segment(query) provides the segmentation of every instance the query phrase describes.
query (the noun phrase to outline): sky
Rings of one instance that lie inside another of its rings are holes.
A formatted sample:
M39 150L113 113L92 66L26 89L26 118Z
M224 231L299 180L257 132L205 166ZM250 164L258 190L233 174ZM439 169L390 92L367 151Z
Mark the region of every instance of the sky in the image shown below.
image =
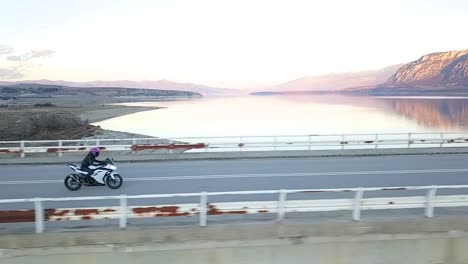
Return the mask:
M173 0L169 1L146 0L0 0L0 79L9 81L42 79L76 81L111 80L133 80L137 81L165 79L178 82L189 82L228 88L251 88L272 85L303 77L330 73L379 69L390 65L412 61L427 53L468 48L468 1L464 0L280 0Z

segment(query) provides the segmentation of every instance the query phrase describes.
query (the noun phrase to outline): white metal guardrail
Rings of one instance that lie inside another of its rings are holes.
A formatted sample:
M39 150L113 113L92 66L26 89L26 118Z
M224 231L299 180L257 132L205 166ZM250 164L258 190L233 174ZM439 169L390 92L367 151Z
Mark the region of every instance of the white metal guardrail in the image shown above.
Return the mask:
M142 195L99 196L85 197L39 198L25 199L8 199L0 200L0 204L23 203L34 203L34 209L24 210L0 211L0 223L35 222L35 229L37 233L43 233L45 221L71 221L76 220L119 219L119 228L125 228L129 218L166 217L199 216L199 226L206 226L208 216L213 215L236 214L240 215L249 214L276 214L279 221L283 221L287 212L319 212L348 210L352 212L352 219L358 222L361 218L361 211L368 210L403 209L424 208L426 217L430 218L434 216L434 208L443 207L468 207L468 194L462 195L436 195L437 190L444 189L468 189L468 185L445 185L441 186L382 187L372 188L309 189L293 190L234 191L230 192L212 192ZM44 209L46 202L93 201L99 200L120 200L119 206L109 207L83 208L66 208ZM135 199L176 198L178 197L199 197L199 203L189 204L182 204L143 206L128 206L128 200ZM328 193L344 192L354 192L354 197L347 199L288 200L286 195L301 193ZM216 196L263 195L270 194L278 195L278 200L272 201L215 202L210 204L209 198ZM414 191L425 190L425 196L365 198L365 193L377 191Z
M81 152L88 151L91 147L98 146L107 151L120 151L135 153L142 151L191 152L251 151L298 150L352 149L379 148L411 148L434 147L468 147L468 133L389 133L385 134L340 134L318 135L292 135L258 136L207 137L191 137L164 139L156 138L108 139L84 140L57 140L35 141L0 141L0 154L16 154L22 157L29 153L56 153L60 156L66 152Z

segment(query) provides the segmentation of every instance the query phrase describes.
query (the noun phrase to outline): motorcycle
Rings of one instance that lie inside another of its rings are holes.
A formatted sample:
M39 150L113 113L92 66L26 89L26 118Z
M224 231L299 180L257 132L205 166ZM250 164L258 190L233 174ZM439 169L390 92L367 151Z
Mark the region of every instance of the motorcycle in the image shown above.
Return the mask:
M121 187L123 183L122 177L118 174L116 165L114 163L112 158L107 158L102 165L91 166L89 167L92 171L92 175L88 175L87 172L81 170L81 166L73 164L68 164L68 167L75 172L66 176L64 182L66 188L71 191L75 191L79 190L83 186L107 186L112 189L117 189Z

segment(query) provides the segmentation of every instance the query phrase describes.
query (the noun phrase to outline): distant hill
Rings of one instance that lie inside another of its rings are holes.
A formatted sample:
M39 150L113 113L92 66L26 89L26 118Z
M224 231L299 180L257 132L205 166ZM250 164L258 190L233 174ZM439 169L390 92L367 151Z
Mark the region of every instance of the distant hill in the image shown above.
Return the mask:
M265 94L265 92L283 93L294 92L325 92L338 91L345 88L364 87L368 87L372 88L384 82L390 77L397 72L397 70L405 64L397 64L378 70L373 70L357 72L335 73L318 76L309 76L288 82L275 86L267 88L252 90L253 94Z
M96 87L92 89L88 88L38 84L31 84L23 83L21 84L15 84L11 85L3 84L0 85L0 98L5 100L23 98L46 98L65 97L65 96L78 98L95 97L112 98L125 97L139 97L143 96L162 97L202 97L202 95L200 94L188 91L161 90L147 89L138 89L115 87L110 87L102 88Z
M89 88L99 87L102 88L110 87L131 88L148 89L180 91L186 91L198 93L205 96L222 96L235 95L241 92L235 89L220 88L190 83L179 83L166 80L152 81L131 81L127 80L107 81L74 82L55 80L57 81L41 79L43 80L28 80L16 82L0 82L0 84L33 84L52 85L72 87Z

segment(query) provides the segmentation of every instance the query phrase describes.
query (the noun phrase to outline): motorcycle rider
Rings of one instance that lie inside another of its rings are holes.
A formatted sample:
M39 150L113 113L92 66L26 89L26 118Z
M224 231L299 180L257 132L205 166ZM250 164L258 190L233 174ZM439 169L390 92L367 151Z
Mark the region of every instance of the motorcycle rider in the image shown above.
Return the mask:
M81 166L81 170L87 173L88 176L91 176L94 170L90 168L89 167L89 166L94 165L100 165L105 164L105 161L100 161L95 158L98 157L100 153L100 149L97 147L93 147L83 160Z

